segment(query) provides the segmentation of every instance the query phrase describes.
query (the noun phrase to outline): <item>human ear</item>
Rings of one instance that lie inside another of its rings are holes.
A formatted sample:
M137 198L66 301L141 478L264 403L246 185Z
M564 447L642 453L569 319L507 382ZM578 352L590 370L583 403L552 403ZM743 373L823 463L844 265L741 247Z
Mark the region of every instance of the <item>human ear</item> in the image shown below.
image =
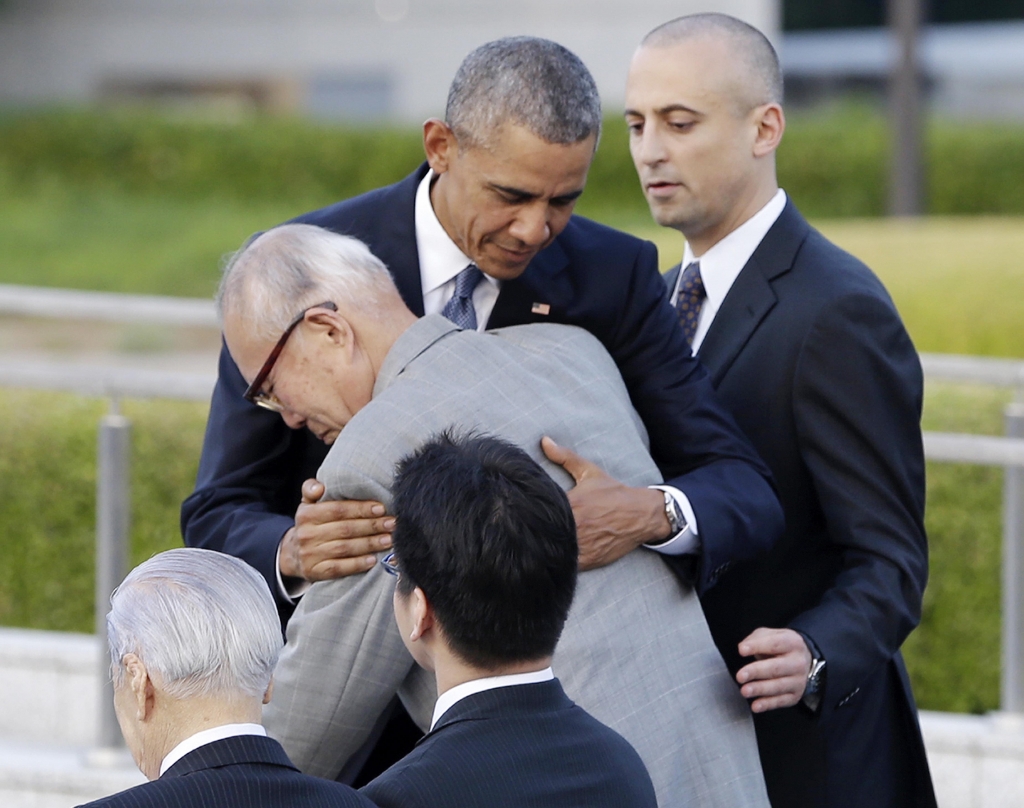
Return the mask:
M421 587L416 587L409 596L411 600L410 611L412 627L409 640L414 642L422 638L433 627L434 621L433 609Z
M312 309L306 313L305 318L314 333L319 333L326 336L334 343L340 346L351 345L354 341L354 329L346 317L337 312L326 309Z
M127 681L136 705L137 720L144 722L151 717L155 700L155 692L152 681L144 664L137 655L129 653L123 658L122 663L126 671Z
M269 704L272 698L273 691L274 685L274 680L272 676L271 679L264 694L262 702L264 705Z
M454 134L449 126L439 119L433 118L425 122L423 129L424 149L428 163L435 174L443 174L448 170L458 147Z
M780 105L775 103L759 106L755 111L756 118L757 132L753 147L753 153L755 157L763 157L775 151L778 147L783 135L785 127L785 119L783 111Z

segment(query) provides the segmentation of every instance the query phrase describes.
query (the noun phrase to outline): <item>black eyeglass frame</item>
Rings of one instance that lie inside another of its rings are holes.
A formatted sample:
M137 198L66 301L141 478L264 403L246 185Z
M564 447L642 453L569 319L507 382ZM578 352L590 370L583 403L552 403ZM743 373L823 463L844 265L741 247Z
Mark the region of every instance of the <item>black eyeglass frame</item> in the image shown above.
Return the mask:
M380 560L380 562L386 572L393 576L398 577L402 574L396 558L396 553L390 552Z
M259 372L248 387L243 395L244 399L249 402L273 411L280 411L280 407L266 394L262 393L261 389L279 357L290 335L303 320L308 312L314 309L321 308L337 311L337 305L331 301L327 301L308 307L299 313L290 323L284 331Z

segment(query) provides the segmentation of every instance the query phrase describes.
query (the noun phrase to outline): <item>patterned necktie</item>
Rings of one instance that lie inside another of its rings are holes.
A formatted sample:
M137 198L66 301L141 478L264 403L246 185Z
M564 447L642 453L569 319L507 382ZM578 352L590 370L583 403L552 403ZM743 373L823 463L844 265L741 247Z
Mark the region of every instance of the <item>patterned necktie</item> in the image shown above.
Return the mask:
M451 299L447 302L442 311L442 315L459 327L465 330L477 330L477 320L472 298L476 286L483 280L484 276L477 266L472 263L456 276L454 293Z
M693 339L697 328L701 307L706 297L706 293L700 273L699 262L693 261L683 270L676 305L677 313L687 344L692 346Z

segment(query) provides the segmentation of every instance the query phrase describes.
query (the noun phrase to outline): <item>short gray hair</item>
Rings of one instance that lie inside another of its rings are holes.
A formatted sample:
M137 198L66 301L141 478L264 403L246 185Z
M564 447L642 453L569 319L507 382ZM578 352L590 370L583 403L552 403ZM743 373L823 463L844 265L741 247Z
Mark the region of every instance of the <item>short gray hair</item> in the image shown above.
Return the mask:
M228 259L217 296L218 309L222 318L231 313L241 314L250 324L255 337L275 341L295 316L305 308L330 300L341 306L352 304L373 314L388 296L397 296L398 292L385 265L360 240L309 224L286 224L272 229L251 240Z
M131 653L139 657L153 678L174 698L218 695L264 696L283 645L278 613L266 581L245 562L218 552L196 548L179 548L160 553L132 570L111 597L111 609L106 618L112 677L116 687L125 683L124 655Z
M601 126L600 98L593 77L579 58L566 48L552 41L535 37L519 36L499 39L482 45L467 56L456 73L449 91L446 109L446 121L458 138L471 146L480 145L492 133L506 123L521 125L545 141L556 144L574 144L592 136L599 137Z
M705 35L726 36L736 40L736 59L742 59L759 86L750 88L754 99L753 106L768 103L783 103L783 79L777 53L765 35L752 25L726 14L709 12L682 16L661 25L649 32L643 40L641 46L663 47L674 45L689 39Z

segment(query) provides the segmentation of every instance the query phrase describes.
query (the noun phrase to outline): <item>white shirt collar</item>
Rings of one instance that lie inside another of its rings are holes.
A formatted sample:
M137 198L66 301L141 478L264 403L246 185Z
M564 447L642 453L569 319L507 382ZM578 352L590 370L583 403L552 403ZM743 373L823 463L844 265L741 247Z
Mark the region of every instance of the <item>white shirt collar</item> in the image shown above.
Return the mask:
M713 246L698 258L694 256L689 241L685 244L682 264L684 268L693 261L699 260L702 279L708 300L718 309L739 273L784 209L787 196L780 188L769 202L748 220Z
M430 729L432 730L439 720L450 708L463 699L474 694L493 689L518 685L539 683L552 680L554 675L551 667L542 670L524 673L504 675L472 680L453 687L440 695L435 705Z
M160 771L160 777L172 766L186 755L202 746L227 738L246 735L267 736L266 730L262 725L250 723L237 723L224 725L201 731L185 739L175 746L164 758L161 764Z
M682 265L683 269L694 261L699 261L701 277L707 297L701 311L700 317L693 341L693 351L697 351L714 318L736 279L760 243L782 213L787 199L785 192L781 189L753 216L714 245L698 258L694 255L689 241L685 244ZM678 293L678 281L671 297L674 304Z

